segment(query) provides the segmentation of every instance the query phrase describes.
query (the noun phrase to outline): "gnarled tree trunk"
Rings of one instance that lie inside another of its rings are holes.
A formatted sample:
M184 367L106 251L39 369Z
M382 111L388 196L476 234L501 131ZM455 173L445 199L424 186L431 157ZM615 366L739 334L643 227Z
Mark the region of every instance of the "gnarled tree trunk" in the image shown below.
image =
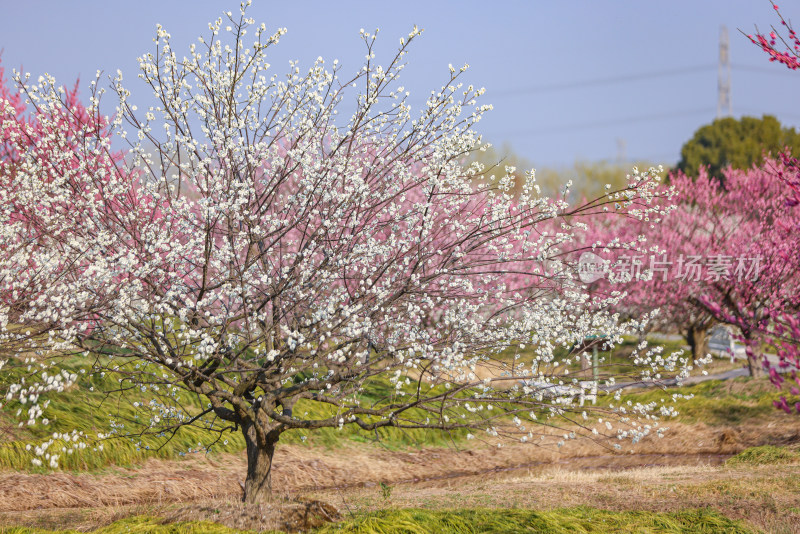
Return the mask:
M243 501L247 503L257 503L269 501L272 493L271 472L272 463L275 446L279 440L280 432L276 430L268 431L258 427L258 423L248 423L241 426L246 443L247 459L247 474L245 479Z

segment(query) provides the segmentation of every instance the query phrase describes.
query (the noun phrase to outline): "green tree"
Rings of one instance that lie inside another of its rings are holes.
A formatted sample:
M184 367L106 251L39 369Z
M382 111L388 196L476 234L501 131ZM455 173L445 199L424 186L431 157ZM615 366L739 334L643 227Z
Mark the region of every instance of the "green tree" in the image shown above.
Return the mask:
M780 123L774 116L765 115L761 118L751 117L717 119L710 124L700 127L691 139L684 144L681 150L681 157L677 169L692 177L697 177L700 167L708 166L710 175L722 180L722 169L731 166L737 169L746 169L762 160L764 153L776 154L788 147L794 152L800 150L800 135L794 128L782 127Z

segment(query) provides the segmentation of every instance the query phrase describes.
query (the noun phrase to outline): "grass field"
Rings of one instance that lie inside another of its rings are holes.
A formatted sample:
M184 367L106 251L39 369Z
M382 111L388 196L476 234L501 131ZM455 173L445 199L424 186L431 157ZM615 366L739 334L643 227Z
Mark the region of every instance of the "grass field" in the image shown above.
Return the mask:
M116 425L122 437L102 440L102 449L96 446L62 455L61 468L73 471L97 470L110 466L128 467L139 465L148 458L177 459L191 452L211 450L212 454L243 452L245 445L241 433L236 431L219 432L212 428L185 425L174 435L137 434L140 412L133 407L133 403L145 404L152 398L136 389L127 390L124 395L117 393L104 393L119 388L116 379L111 373L102 376L86 374L79 376L78 386L69 391L47 396L50 403L47 409L48 425L18 427L2 424L3 413L10 415L23 407L16 401L6 403L0 413L0 467L31 472L48 472L44 467L36 467L30 462L34 455L30 449L51 436L53 432L62 433L77 430L93 436L99 433L109 435ZM345 442L372 443L379 442L382 447L396 449L423 445L432 446L445 446L464 439L467 431L456 431L444 434L435 430L382 428L369 435L349 425L341 429L323 428L310 432L295 430L284 433L281 438L282 443L334 448ZM295 411L313 416L330 416L331 407L301 399L295 407ZM393 388L388 382L373 381L363 398L363 403L387 396ZM199 411L196 398L183 394L180 400L182 406ZM79 373L88 366L81 360L77 359L65 366L70 372ZM12 384L16 376L12 373L4 373L0 378ZM61 440L50 448L56 452L67 445Z
M50 432L77 429L90 433L109 432L109 414L120 420L137 416L128 403L99 391L113 387L113 376L86 378L82 388L53 396L48 411L51 422L47 428L2 427L0 450L0 525L10 525L0 532L67 532L66 528L112 533L123 532L246 532L252 528L292 531L384 533L448 532L799 532L800 518L800 475L795 474L800 461L800 421L774 409L771 403L780 395L767 381L744 378L662 390L626 390L621 401L654 402L677 393L690 397L674 400L679 415L666 423L671 427L665 438L644 440L635 450L616 455L580 439L558 450L513 443L499 449L491 442L466 441L463 434L442 435L431 431L385 431L367 436L351 429L330 429L312 434L288 433L279 444L273 481L279 489L273 509L251 511L237 502L244 465L243 443L238 433L219 434L211 430L184 428L168 443L154 436L103 441L103 451L78 451L66 457L65 467L53 474L30 463L32 453L25 447L47 438ZM334 505L340 514L334 524L298 523L297 503L308 499ZM216 440L211 454L185 452ZM611 365L627 356L620 351L608 358ZM374 396L383 395L382 384L375 384ZM295 407L313 412L315 405ZM618 402L601 396L599 403ZM18 409L10 402L3 410Z
M40 425L20 428L3 424L3 413L10 415L22 407L16 402L7 402L0 414L0 467L31 472L46 472L30 463L34 452L28 450L56 432L83 431L89 435L108 434L112 431L111 421L118 425L126 425L133 434L139 413L130 405L135 402L146 404L150 397L133 388L123 395L102 393L116 389L116 379L111 375L100 376L80 375L78 389L51 396L47 412L50 422L47 426ZM149 458L175 459L195 450L204 450L211 445L213 453L234 453L244 450L244 441L239 432L223 432L196 427L185 427L169 438L149 434L103 441L102 450L94 447L69 454L62 454L61 461L63 469L76 471L97 470L113 465L127 467L140 464ZM680 413L680 421L730 422L760 415L772 410L771 403L778 396L771 391L739 388L735 391L722 384L705 383L681 390L695 395L694 399L676 401L676 407ZM311 433L298 430L287 432L281 438L282 443L300 444L317 447L334 448L348 442L375 443L385 448L396 449L423 446L450 446L463 443L467 431L457 431L446 434L431 430L400 430L387 427L369 435L348 425L342 429L324 428ZM632 338L613 351L601 354L606 366L622 368L635 343ZM627 394L624 400L650 401L668 397L662 390ZM365 397L365 403L388 393L390 385L375 382ZM294 410L315 415L328 409L302 400ZM76 359L66 368L77 373L87 368L85 361ZM180 399L183 406L199 410L196 399L186 395ZM672 341L665 351L679 350L679 343ZM1 379L11 382L16 378L13 373L5 373ZM62 441L51 447L56 451L65 446Z
M679 414L675 420L685 423L704 423L708 425L716 425L735 424L773 415L775 409L772 403L780 397L780 393L766 380L752 380L748 377L724 381L712 380L689 386L664 390L653 389L649 390L630 390L623 395L622 401L632 400L644 403L667 398L674 393L693 396L689 398L678 398L674 400L674 405Z

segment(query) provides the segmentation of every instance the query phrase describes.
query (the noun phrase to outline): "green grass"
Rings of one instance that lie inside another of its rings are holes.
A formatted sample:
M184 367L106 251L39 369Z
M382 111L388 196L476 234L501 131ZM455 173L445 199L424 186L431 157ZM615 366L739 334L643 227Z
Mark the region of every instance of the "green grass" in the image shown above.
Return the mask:
M731 466L759 465L791 463L800 461L800 454L794 451L781 447L766 445L746 449L735 456L726 460L726 465Z
M321 446L332 449L340 446L348 441L362 443L375 443L392 450L399 450L424 446L437 447L445 447L466 439L467 430L458 430L446 432L430 429L404 429L385 427L371 433L366 432L353 425L345 425L341 430L334 428L322 428L311 431L297 430L289 431L280 438L282 443L304 443ZM386 379L374 379L368 382L360 397L362 406L379 405L394 396L396 387ZM335 414L333 408L329 405L301 399L295 406L294 411L295 415L301 418L324 418ZM425 419L426 413L421 410L412 409L406 412L409 418Z
M658 513L643 511L613 512L584 507L541 512L510 509L485 509L446 511L433 511L416 509L404 510L387 510L341 523L330 525L317 530L318 534L350 533L357 534L426 534L430 533L469 534L486 532L497 533L546 533L550 534L626 532L647 533L747 533L752 531L739 522L727 518L711 510L691 510L672 513Z
M414 534L541 533L550 534L619 532L624 533L715 533L743 534L754 532L740 522L729 519L716 512L705 509L663 513L644 511L613 512L584 507L540 512L515 509L483 509L444 511L434 511L417 509L389 510L367 514L342 522L329 525L313 531L318 534ZM161 525L156 518L138 517L116 522L95 532L99 534L143 533L163 534L172 533L187 533L231 534L245 532L206 522L193 522ZM0 529L3 534L44 534L50 531L21 528ZM73 531L57 531L63 533Z
M64 363L63 368L79 374L78 386L59 394L48 394L49 405L45 411L50 423L13 429L13 438L0 443L0 467L46 473L45 467L36 468L31 462L35 455L25 447L34 447L54 434L79 430L89 435L108 434L112 429L111 420L124 425L119 434L132 434L136 432L143 413L133 406L133 402L146 403L154 396L134 388L123 393L107 395L103 392L118 389L118 380L111 372L103 376L89 373L89 359L73 358ZM60 455L61 468L68 470L93 471L112 465L128 467L140 464L149 458L173 459L182 457L190 450L202 450L210 444L213 453L234 453L245 450L244 439L239 431L220 432L198 426L184 426L173 435L144 435L135 438L119 437L102 441L102 451L95 444L69 454L61 450L70 446L60 440L47 450ZM442 432L438 430L383 428L371 433L366 433L353 425L346 425L341 429L325 428L312 431L292 430L281 435L281 443L306 444L332 449L349 442L376 442L390 449L403 449L422 446L446 446L465 439L467 431ZM335 410L329 405L301 399L294 407L295 415L304 418L326 418L335 414ZM372 380L360 399L364 406L390 397L395 388L387 381ZM181 406L190 411L200 412L198 399L182 392L179 397ZM14 420L16 410L28 408L12 400L2 407L7 420ZM4 371L0 379L12 384L17 378L15 373ZM85 374L78 373L84 368Z
M137 428L131 423L141 419L140 411L132 406L133 402L147 403L153 396L133 388L122 394L107 395L103 392L118 388L118 381L110 372L102 376L88 373L84 375L79 374L78 387L58 394L48 394L49 406L44 410L50 422L46 425L40 423L30 427L26 426L15 431L15 440L0 443L0 467L37 471L31 464L34 453L25 449L29 445L35 446L56 432L61 433L77 430L93 436L99 433L108 434L112 431L111 421L126 425L120 433L134 432ZM198 449L200 444L208 445L220 437L218 432L197 427L183 427L170 440L166 436L144 435L139 438L131 439L121 437L104 440L102 450L92 445L85 449L68 454L61 450L66 444L61 440L47 450L60 455L62 468L70 470L93 470L110 465L127 466L135 465L150 457L163 458L179 457L191 449ZM226 433L213 448L219 452L235 452L244 449L244 440L239 433ZM88 368L89 359L73 358L64 362L63 367L75 373ZM20 408L26 408L13 401L7 403L2 409L11 416ZM194 399L186 395L180 398L182 404L190 409L199 409ZM3 375L3 380L14 381L14 374Z
M609 350L603 350L603 340L599 339L595 342L598 350L599 372L601 377L614 376L628 376L632 378L639 378L642 367L633 362L631 355L640 342L636 336L623 336L623 342ZM540 368L541 372L559 374L568 369L572 376L581 371L580 361L576 359L577 353L573 350L557 345L554 349L554 358L552 363ZM509 364L516 359L518 363L529 365L536 358L535 347L529 345L524 349L508 349L493 358ZM663 349L662 355L666 355L683 350L684 340L649 340L646 349L638 351L642 354L648 350L661 346ZM592 359L592 348L587 348L584 352ZM684 350L684 357L690 357L689 351ZM587 371L585 378L591 378L591 371ZM674 373L661 373L665 376L674 376ZM563 364L568 359L571 363Z
M117 388L117 381L110 373L103 376L87 374L79 376L79 387L67 392L48 396L50 403L46 410L50 424L13 429L13 438L0 443L0 467L44 473L45 469L32 466L33 452L26 450L26 446L39 444L53 433L79 430L91 435L110 432L110 419L135 421L139 413L131 404L136 401L146 403L150 395L137 389L128 390L124 395L105 396L102 391ZM710 381L692 386L662 390L632 390L623 394L623 401L642 402L669 400L673 393L695 395L690 399L678 399L673 403L680 416L676 419L686 423L703 422L710 425L736 424L765 417L775 412L772 402L780 395L767 382L741 378L728 381ZM93 471L112 465L128 467L140 464L148 458L178 459L189 450L213 443L212 453L236 453L244 450L244 442L240 432L226 432L221 435L212 430L192 426L181 428L169 442L163 437L149 435L133 440L122 438L103 441L103 451L90 448L69 454L60 451L67 444L59 443L49 449L60 455L62 468L68 470ZM327 428L312 431L296 430L286 432L281 438L281 443L305 444L333 449L348 443L376 442L389 449L398 450L423 446L441 447L463 442L467 430L447 433L435 430L408 430L385 428L368 434L352 425L346 425L343 429ZM316 418L327 417L335 413L332 407L301 399L293 410L301 418ZM395 388L387 381L371 381L361 400L363 405L370 405L390 396ZM75 373L88 367L88 358L68 360L66 367ZM197 399L184 394L180 398L182 404L192 410L200 410ZM9 401L3 408L7 420L11 420L20 405ZM610 396L600 395L599 404L618 403ZM0 380L13 381L15 375L4 370ZM126 431L134 430L130 423L126 423Z
M776 413L773 403L781 395L767 380L753 380L749 376L725 381L712 380L681 388L653 389L643 391L629 390L621 396L623 402L629 401L645 403L663 400L671 401L672 394L693 395L691 399L678 398L672 403L679 414L676 420L688 423L702 422L711 425L733 425L755 420ZM620 404L602 395L598 402Z
M634 364L631 358L631 354L637 347L639 343L639 339L631 336L625 336L623 343L608 351L599 350L602 346L598 347L598 356L601 360L600 367L600 373L604 375L622 375L634 373L638 374L639 370ZM683 340L658 340L660 341L648 340L648 346L644 349L638 352L642 354L656 347L663 347L662 355L666 355L683 350ZM690 357L689 351L684 350L684 357ZM674 375L674 373L668 373L664 372L663 376ZM591 349L587 351L591 358ZM573 364L572 368L581 368Z

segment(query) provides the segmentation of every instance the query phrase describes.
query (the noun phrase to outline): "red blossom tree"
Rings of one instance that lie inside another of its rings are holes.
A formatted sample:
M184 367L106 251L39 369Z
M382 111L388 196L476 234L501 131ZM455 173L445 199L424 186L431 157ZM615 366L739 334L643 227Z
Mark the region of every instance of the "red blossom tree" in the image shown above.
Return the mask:
M618 219L611 219L586 237L587 241L610 241L612 235L620 238L614 247L596 248L596 252L610 262L610 271L617 275L595 283L603 291L622 290L627 295L615 308L622 313L640 315L656 308L661 310L651 324L683 331L692 348L696 360L707 353L706 332L710 324L717 322L736 326L747 348L751 372L757 375L762 367L771 368L761 357L761 346L781 340L781 358L791 359L791 344L786 337L796 323L789 317L798 306L798 262L800 213L796 204L785 200L785 185L781 180L791 169L780 160L766 160L761 167L743 171L726 169L724 186L703 171L696 180L679 173L671 177L676 207L659 226L646 221L621 226ZM781 381L777 373L771 372L775 382ZM640 251L628 250L636 243Z
M798 296L798 271L797 256L794 252L800 244L797 233L788 232L784 224L792 220L795 225L800 221L800 211L786 205L784 187L774 171L779 162L767 160L761 167L745 171L727 170L725 191L712 187L707 179L698 179L694 188L689 190L692 206L707 228L708 238L704 257L707 269L699 294L694 297L695 303L708 311L717 321L737 327L748 353L751 375L759 374L759 368L769 369L769 364L762 356L762 346L769 341L769 329L776 319L796 308Z
M790 23L781 13L778 5L773 2L773 7L786 34L773 26L768 36L757 31L756 36L746 35L750 40L768 54L771 61L780 63L795 71L800 67L800 39ZM796 305L794 310L783 310L775 315L768 327L772 347L781 359L778 367L797 367L800 362L800 349L797 344L800 339L800 312ZM800 161L787 150L780 157L782 165L773 169L774 173L787 187L786 208L794 208L800 204ZM800 226L792 217L781 217L778 222L788 236L796 236L800 231ZM787 412L794 410L800 414L800 402L796 401L791 402L784 397L775 405ZM771 380L779 387L784 384L784 378L772 366L770 373ZM796 397L800 395L800 391L796 386L797 380L796 371L791 371L791 377L795 385L790 386L790 393ZM786 251L792 263L797 263L798 249Z
M751 34L745 34L751 41L758 46L770 56L770 61L780 63L792 70L797 70L800 66L800 38L789 21L787 21L781 13L778 5L773 2L772 4L775 11L780 20L780 25L787 31L785 36L781 31L773 26L771 31L767 34L763 34L756 29L755 37Z

